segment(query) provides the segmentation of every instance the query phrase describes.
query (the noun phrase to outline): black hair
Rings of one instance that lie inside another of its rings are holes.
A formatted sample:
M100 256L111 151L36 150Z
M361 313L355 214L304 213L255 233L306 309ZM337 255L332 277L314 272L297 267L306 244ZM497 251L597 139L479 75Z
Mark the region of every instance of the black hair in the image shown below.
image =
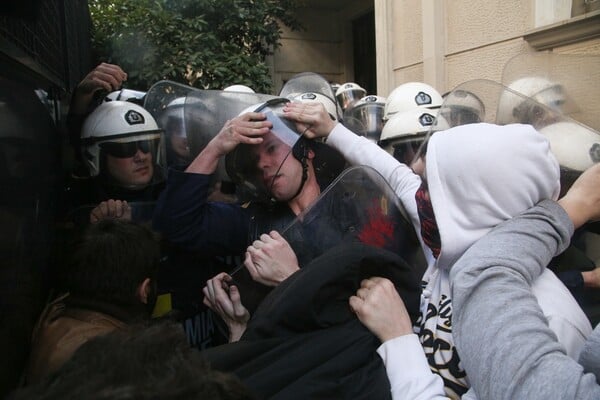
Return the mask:
M80 237L74 241L74 251L69 261L64 279L64 289L69 291L72 295L96 300L118 305L134 305L139 303L136 293L138 287L146 278L150 278L152 282L156 281L160 256L160 252L156 234L148 228L135 222L115 220L103 220L95 224L89 225Z

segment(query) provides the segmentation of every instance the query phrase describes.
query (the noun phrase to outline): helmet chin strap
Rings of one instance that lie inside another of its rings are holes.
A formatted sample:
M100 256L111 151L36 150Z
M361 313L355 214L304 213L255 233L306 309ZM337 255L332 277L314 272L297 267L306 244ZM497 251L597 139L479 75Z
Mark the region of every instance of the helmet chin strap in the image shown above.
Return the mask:
M288 201L290 201L296 198L301 192L308 178L308 161L307 163L308 155L308 149L305 145L303 152L303 154L299 162L301 163L302 167L302 176L301 181L297 190L295 193ZM273 197L272 200L274 201ZM271 190L270 191L272 194Z
M307 180L308 176L308 165L307 158L308 160L309 147L305 142L302 147L302 155L299 161L302 166L302 176L300 184L294 196L292 196L290 200L295 199L301 192Z
M302 171L303 169L301 182L298 189L294 195L290 200L296 198L301 192L307 180L308 176L308 167L307 158L305 155L300 161L302 165Z

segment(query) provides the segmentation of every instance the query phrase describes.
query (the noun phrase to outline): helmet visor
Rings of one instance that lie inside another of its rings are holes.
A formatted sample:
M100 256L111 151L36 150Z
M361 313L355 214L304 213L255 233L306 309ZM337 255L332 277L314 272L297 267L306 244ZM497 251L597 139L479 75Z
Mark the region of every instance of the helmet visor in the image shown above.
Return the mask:
M566 191L574 179L582 172L600 160L600 133L592 127L584 125L570 117L569 95L556 96L557 91L564 91L565 87L555 86L544 92L538 92L534 97L528 97L497 82L479 79L465 82L454 89L471 93L481 100L485 112L481 114L481 122L502 125L514 123L519 123L531 125L548 139L552 152L560 164L561 170L562 189ZM455 96L449 95L444 102L438 115L448 115L456 105ZM426 154L427 142L435 132L433 130L428 133L427 138L416 156L421 158ZM567 103L555 102L549 100L566 99ZM459 125L455 119L449 127L454 127ZM539 102L540 98L547 101L545 103Z
M384 105L380 103L364 103L347 109L344 114L343 123L346 127L355 133L360 136L364 136L368 139L376 143L379 139L383 128L383 123Z
M351 106L362 98L365 97L366 93L364 89L353 89L349 90L340 91L336 98L339 103L344 111L351 107Z
M164 159L164 148L163 137L161 133L146 134L129 136L118 138L113 137L97 144L100 155L100 164L99 173L109 180L111 184L125 188L136 190L144 188L150 185L159 183L164 180L164 172L161 166Z
M159 147L160 139L156 139L142 140L122 143L118 142L106 142L99 145L102 151L111 156L118 158L126 158L133 157L139 151L145 154L151 153L156 156L158 147Z
M482 100L474 93L467 90L455 89L445 95L444 96L443 106L439 112L441 116L443 116L450 126L466 125L467 124L482 122L485 114L485 106Z
M157 124L165 131L165 142L166 164L168 166L189 164L193 159L188 143L187 130L184 118L184 108L186 96L195 88L167 80L158 82L150 88L145 98L144 107L155 117Z
M528 95L538 102L550 108L559 109L562 114L597 131L600 131L600 115L597 111L600 105L600 55L543 53L526 53L515 56L507 62L503 70L501 83L505 86ZM513 83L520 81L530 82L543 80L553 85L547 85L514 88Z
M255 198L265 200L273 196L274 188L280 176L281 168L292 152L295 145L301 137L294 124L278 115L276 108L267 105L256 110L265 114L266 118L272 125L271 130L263 136L261 144L239 144L226 158L226 166L229 176L237 183L241 185Z
M330 84L324 77L319 74L311 72L305 72L293 76L285 83L280 91L279 96L288 98L296 94L304 93L308 92L319 93L328 97L333 100L335 98L335 94L332 89Z
M419 149L423 142L424 136L419 139L415 139L402 141L391 145L392 149L392 155L400 162L406 165L410 166L414 159Z
M451 126L456 126L469 124L481 122L481 114L475 110L461 107L446 107L441 114Z

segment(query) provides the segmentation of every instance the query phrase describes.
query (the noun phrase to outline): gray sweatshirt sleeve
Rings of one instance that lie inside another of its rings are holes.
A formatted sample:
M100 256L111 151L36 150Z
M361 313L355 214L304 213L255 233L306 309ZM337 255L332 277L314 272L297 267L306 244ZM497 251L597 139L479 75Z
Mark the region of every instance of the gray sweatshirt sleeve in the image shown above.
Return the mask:
M585 371L592 373L596 376L596 380L600 383L600 324L598 324L593 332L589 338L580 355L579 362L583 366Z
M544 201L526 212L498 226L467 250L450 271L453 306L453 335L462 363L479 399L600 399L600 388L593 374L585 374L582 366L567 356L551 330L530 288L531 282L540 275L553 256L567 247L573 231L573 225L564 210L554 201Z

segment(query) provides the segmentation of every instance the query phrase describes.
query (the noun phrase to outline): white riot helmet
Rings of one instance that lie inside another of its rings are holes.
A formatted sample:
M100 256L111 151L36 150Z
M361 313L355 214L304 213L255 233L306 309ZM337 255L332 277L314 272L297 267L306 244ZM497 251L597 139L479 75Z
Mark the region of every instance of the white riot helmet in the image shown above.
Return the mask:
M485 116L485 107L481 99L476 95L468 90L456 89L443 96L444 100L443 106L440 110L441 114L451 127L468 124L482 122Z
M600 162L600 133L586 126L574 122L566 121L563 121L551 124L539 130L539 132L545 135L548 139L550 143L552 151L561 166L577 172L583 172L594 164Z
M133 157L139 150L145 153L150 152L153 156L154 164L158 164L160 160L160 155L162 131L150 113L142 107L134 103L122 101L112 101L102 103L87 117L83 125L81 140L83 160L88 168L90 176L99 176L102 172L103 159L107 153L118 158Z
M337 110L336 106L335 101L327 96L319 93L309 92L296 95L290 99L294 102L307 103L314 102L318 102L324 105L332 120L337 120Z
M437 110L431 110L420 107L415 107L401 113L394 114L385 124L382 131L379 143L381 147L403 164L410 165L427 136L429 132L444 130L449 128L447 121L442 117L436 114Z
M255 93L255 91L251 88L245 85L239 84L235 84L237 85L231 85L223 89L224 91L229 92L236 92L251 93Z
M333 99L335 95L329 81L325 79L322 75L312 72L303 72L295 75L285 82L280 91L278 96L290 99L295 96L302 93L310 92L323 94Z
M185 97L178 97L168 103L163 112L159 117L159 123L160 127L166 130L166 126L170 121L175 120L184 121L184 115ZM182 134L185 135L185 133Z
M566 102L566 95L562 86L545 78L541 77L532 76L530 77L520 78L509 85L507 90L503 91L500 98L498 106L497 119L497 124L524 123L532 124L534 126L547 125L542 122L545 113L543 109L534 106L538 103L553 110L560 110L561 106Z
M431 86L422 82L408 82L397 87L388 95L384 112L384 121L387 121L394 114L409 110L415 107L432 108L437 108L441 107L443 100L441 94Z
M353 104L362 98L366 96L366 90L359 85L353 82L347 82L338 87L335 93L335 97L343 112Z
M362 98L349 106L344 113L343 124L349 129L360 136L364 136L373 142L377 143L381 134L383 126L383 115L386 99L382 97L374 95L370 95Z

